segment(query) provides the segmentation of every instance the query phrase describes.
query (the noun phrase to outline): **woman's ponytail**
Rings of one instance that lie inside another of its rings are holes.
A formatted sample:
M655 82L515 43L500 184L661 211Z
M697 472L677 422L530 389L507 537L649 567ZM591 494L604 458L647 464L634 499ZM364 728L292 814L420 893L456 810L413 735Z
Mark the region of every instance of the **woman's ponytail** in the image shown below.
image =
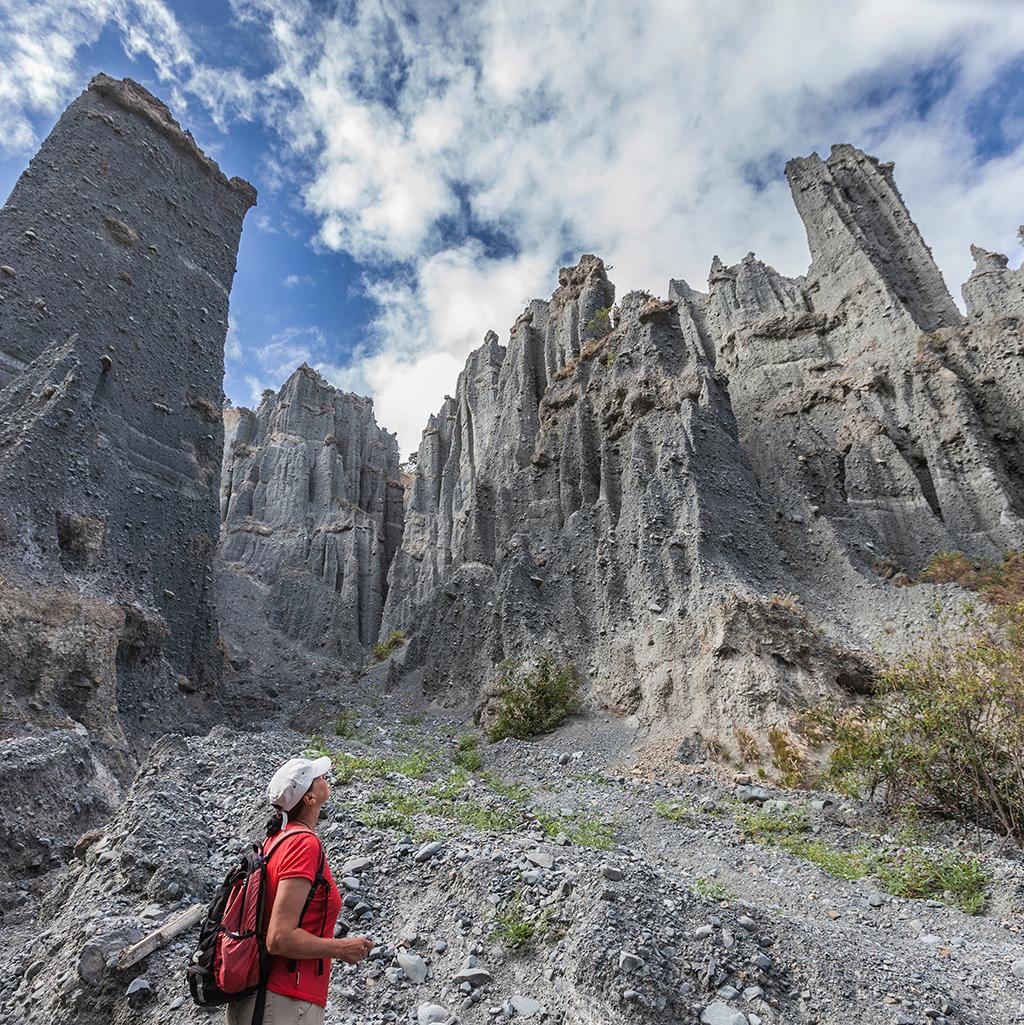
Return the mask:
M268 820L266 826L266 834L268 838L273 836L280 832L283 827L284 816L282 810L276 809L273 814Z

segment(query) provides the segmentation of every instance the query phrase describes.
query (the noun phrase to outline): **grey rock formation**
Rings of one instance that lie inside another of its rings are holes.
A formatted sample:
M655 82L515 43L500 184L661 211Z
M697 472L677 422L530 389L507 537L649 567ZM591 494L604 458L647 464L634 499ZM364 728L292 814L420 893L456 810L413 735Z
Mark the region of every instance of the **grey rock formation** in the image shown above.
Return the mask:
M0 695L5 733L53 730L52 768L83 765L81 791L49 828L60 837L102 781L81 762L80 726L116 776L132 763L128 740L157 733L218 682L217 623L210 596L211 564L218 533L217 496L223 429L221 415L224 341L230 288L243 217L256 198L248 183L224 177L159 101L135 83L99 76L65 112L0 212L0 376Z
M962 290L969 322L989 321L1006 318L1024 318L1024 269L1009 270L1007 256L971 245L971 253L977 263L968 280L963 286Z
M848 146L836 146L827 160L814 156L786 165L793 195L806 227L813 262L807 276L789 280L750 254L736 266L713 260L707 295L673 280L667 302L634 292L606 317L614 293L596 257L564 270L552 301L530 303L503 348L493 334L470 356L455 395L427 425L407 499L405 534L394 562L383 626L414 636L394 667L420 675L427 692L471 696L503 657L527 661L543 650L578 663L599 703L652 724L712 730L743 722L770 722L810 697L862 689L873 674L870 647L905 648L927 620L927 590L900 587L938 551L956 549L987 557L1023 545L1020 327L1013 317L1016 279L999 258L985 256L968 286L969 324L956 309L885 165Z
M225 607L238 604L241 614L227 619L242 644L248 629L270 622L291 639L358 661L376 640L387 593L387 573L402 532L403 499L396 438L375 424L372 401L335 389L307 365L291 376L277 395L268 394L255 412L245 408L225 410L225 443L221 497L221 590Z

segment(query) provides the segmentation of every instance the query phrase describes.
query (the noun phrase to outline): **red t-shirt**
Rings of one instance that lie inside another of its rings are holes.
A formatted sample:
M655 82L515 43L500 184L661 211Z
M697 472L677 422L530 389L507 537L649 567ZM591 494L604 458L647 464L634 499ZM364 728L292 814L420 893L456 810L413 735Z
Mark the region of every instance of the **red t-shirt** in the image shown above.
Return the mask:
M312 882L316 875L322 848L317 836L303 825L290 823L283 832L293 835L283 839L281 832L265 840L264 852L277 845L268 865L267 904L272 908L279 883L282 879L301 878ZM293 962L283 956L274 956L269 974L268 989L278 994L322 1006L326 1005L332 959L323 958L323 973L318 975L318 959L294 961L295 970L289 970ZM328 887L319 886L301 922L301 927L316 936L333 937L342 900L325 860L323 871Z

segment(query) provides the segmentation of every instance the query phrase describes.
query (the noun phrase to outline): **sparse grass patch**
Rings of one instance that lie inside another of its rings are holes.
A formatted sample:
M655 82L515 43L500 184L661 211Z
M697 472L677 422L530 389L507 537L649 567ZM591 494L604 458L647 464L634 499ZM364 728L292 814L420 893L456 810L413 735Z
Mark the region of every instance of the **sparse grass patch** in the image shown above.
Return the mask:
M360 818L366 827L387 830L394 830L404 833L412 833L411 817L386 808L377 810L372 810L361 813Z
M605 851L611 847L617 834L617 826L585 811L565 816L534 810L533 815L547 836L554 838L564 833L573 844Z
M456 752L453 758L454 764L463 768L470 772L477 772L482 768L483 759L478 749L478 737L474 734L468 733L462 735L457 742Z
M678 801L670 801L661 799L654 802L652 806L656 814L670 821L677 822L685 820L691 820L693 815L692 809L688 806Z
M403 632L399 630L395 630L390 632L385 639L375 644L372 649L372 653L375 661L381 662L388 658L398 648L405 643L406 638Z
M761 752L755 736L750 730L739 726L734 732L737 748L742 762L746 764L760 760Z
M776 812L770 812L760 809L745 812L736 818L744 839L763 844L775 842L779 837L796 835L805 832L808 827L807 813L802 809L797 808Z
M548 913L535 911L528 906L521 893L516 897L506 901L495 909L491 930L491 937L497 940L510 950L517 950L530 944L543 933L548 924Z
M848 881L872 877L885 890L895 896L944 900L970 914L979 914L986 904L990 877L978 859L958 851L941 850L912 845L894 847L890 845L871 847L865 842L852 849L840 849L806 835L808 825L806 813L801 809L773 814L762 809L739 816L738 820L744 839L768 846L775 846L817 866L830 875Z
M789 789L797 788L805 784L808 768L806 755L790 732L780 726L772 726L767 733L768 742L772 752L772 765L778 774L777 780L780 786Z
M978 592L992 606L1007 606L1024 602L1024 552L1007 552L999 563L982 560L971 560L962 552L942 552L934 556L919 578L920 582L941 584L946 583L955 583L967 589Z
M490 706L484 711L489 720L486 730L488 739L493 742L506 738L524 739L552 731L570 714L579 708L579 682L575 668L571 663L557 665L551 656L542 656L532 669L507 659L498 665L499 681L493 712Z
M876 856L867 848L862 846L850 851L833 848L824 842L797 836L784 836L779 839L778 845L789 852L816 865L830 875L848 881L854 881L872 874Z
M874 873L886 890L896 896L921 899L934 898L954 903L967 913L974 915L981 913L987 901L990 882L988 874L978 859L955 851L933 853L917 847L902 847L875 861Z
M728 901L734 899L734 894L724 885L715 881L699 878L694 881L693 889L695 893L703 898L720 902Z
M418 748L411 752L392 760L383 760L388 767L388 771L396 772L409 778L423 779L438 760L437 755L422 748Z
M523 784L504 780L494 772L485 771L481 774L481 778L489 787L495 793L519 804L526 804L533 795L531 790Z
M344 710L338 714L335 721L334 732L336 736L351 739L358 737L357 720L354 714L348 710Z

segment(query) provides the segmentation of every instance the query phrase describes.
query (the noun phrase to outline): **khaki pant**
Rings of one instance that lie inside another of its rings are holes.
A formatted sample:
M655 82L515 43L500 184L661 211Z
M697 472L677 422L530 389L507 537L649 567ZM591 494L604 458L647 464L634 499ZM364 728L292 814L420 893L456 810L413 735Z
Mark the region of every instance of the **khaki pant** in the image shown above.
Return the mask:
M264 1025L323 1025L325 1010L322 1006L267 991L263 1021ZM226 1013L226 1025L250 1025L257 996L253 994L241 1001L228 1003Z

